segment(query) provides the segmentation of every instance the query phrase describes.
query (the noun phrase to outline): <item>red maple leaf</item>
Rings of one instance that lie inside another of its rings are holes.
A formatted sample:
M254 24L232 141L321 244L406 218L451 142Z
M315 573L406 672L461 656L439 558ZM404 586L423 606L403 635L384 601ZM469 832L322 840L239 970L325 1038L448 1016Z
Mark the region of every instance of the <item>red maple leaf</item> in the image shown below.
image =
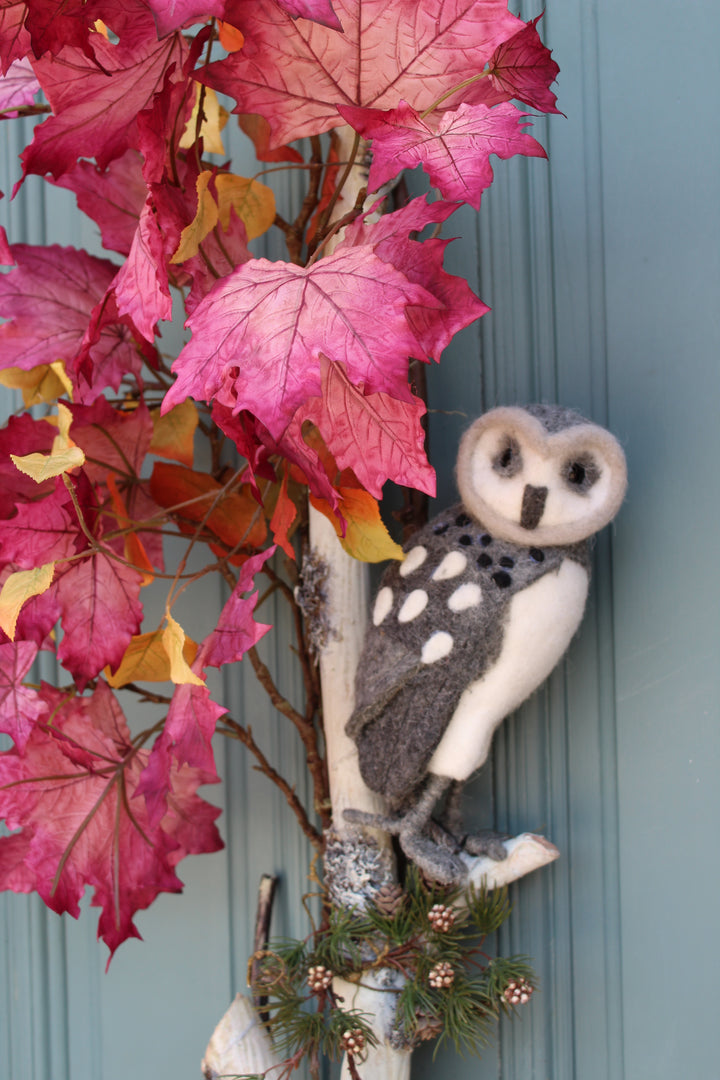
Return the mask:
M559 65L552 59L551 52L542 42L537 31L537 23L542 16L538 16L497 48L488 62L487 76L479 80L464 92L463 100L470 102L483 102L490 105L515 98L543 112L559 113L556 104L556 95L549 89L559 73Z
M115 472L126 478L139 478L144 459L148 453L153 433L153 424L148 410L142 400L136 408L123 412L101 397L93 405L71 405L72 421L72 440L87 454L83 472L94 482L103 482L108 472Z
M23 831L0 839L0 887L26 893L34 889L54 911L79 916L79 903L87 886L94 889L92 904L102 908L98 932L112 952L128 937L140 937L132 917L147 906L162 892L180 892L183 886L174 869L187 854L216 851L222 846L214 821L220 811L201 800L195 792L202 780L196 769L171 767L171 792L165 814L153 824L142 800L134 798L140 776L147 763L148 751L134 748L122 711L108 686L101 681L90 698L73 697L58 704L57 692L47 688L54 707L51 725L35 725L22 757L15 748L0 754L0 812L10 829Z
M173 774L184 765L190 765L201 783L219 783L211 741L218 720L227 710L213 701L206 686L180 684L175 689L162 733L156 740L138 784L135 796L144 797L150 821L154 824L163 818L172 792Z
M53 115L36 129L33 141L22 153L23 175L51 173L56 178L75 167L78 158L94 157L102 169L131 148L138 148L137 115L150 106L163 83L166 72L173 68L172 80L179 81L184 78L182 70L187 48L182 37L176 34L158 42L154 37L112 45L99 34L95 44L96 64L76 48L65 48L58 57L47 56L33 63L34 69L53 110Z
M245 47L197 74L198 79L238 100L238 111L260 113L272 126L271 148L338 126L337 106L342 104L381 109L394 108L402 98L421 112L458 84L482 71L497 47L513 35L524 24L507 10L506 0L397 0L334 0L344 34L313 22L294 21L271 0L255 0L254 4L241 7L233 21L245 34Z
M152 12L156 22L159 36L162 37L192 22L205 21L210 18L218 18L223 19L225 16L226 0L146 0L148 6Z
M147 190L142 171L142 157L137 150L129 150L121 157L113 160L104 172L89 161L79 160L74 168L65 173L57 180L51 182L75 192L79 209L89 216L100 228L103 247L124 255L129 254L147 194Z
M0 644L0 730L12 737L19 753L23 753L29 738L39 718L47 712L47 706L35 690L22 684L23 679L32 665L37 653L37 645L27 641Z
M21 501L37 500L38 496L44 496L54 490L55 484L51 478L39 485L29 476L17 469L10 455L22 456L37 452L42 453L49 453L58 430L44 420L37 420L27 413L18 416L10 417L5 427L0 430L0 519L12 517L16 511L16 502Z
M9 320L0 327L0 366L28 369L62 359L71 379L84 347L91 365L106 376L104 381L96 377L94 384L97 393L125 372L138 370L140 362L130 329L107 304L107 291L118 269L113 263L70 247L15 244L10 248L18 266L0 277L0 315ZM96 339L83 344L90 331L95 312L100 317Z
M297 412L291 430L296 432L296 440L301 438L298 428L306 418L312 420L317 426L340 469L350 468L367 491L377 498L381 498L383 485L388 478L397 483L417 488L435 497L435 473L427 460L424 448L425 434L420 421L426 410L424 403L414 396L410 401L399 401L385 393L366 394L349 380L342 364L333 363L321 355L322 397L309 399Z
M436 308L440 305L429 293L372 253L368 248L338 251L307 268L255 258L216 284L188 321L194 335L172 366L179 377L164 399L163 411L191 396L208 400L215 397L234 412L248 408L278 439L299 405L320 389L319 352L345 363L351 380L364 382L370 391L381 390L407 400L407 359L416 344L404 314L408 303Z
M404 169L421 165L432 183L445 198L465 202L479 210L482 192L493 182L493 172L489 159L491 154L506 159L518 153L528 156L547 157L540 144L523 130L527 124L522 113L508 102L494 106L461 104L457 110L431 114L424 119L408 104L402 101L398 108L387 112L339 106L339 113L364 137L372 140L372 160L367 189L374 192Z
M114 284L115 301L120 314L129 316L142 335L151 342L155 339L157 321L172 319L172 299L170 293L164 242L157 219L156 211L152 197L148 197L141 214L128 258L118 272Z
M61 622L64 633L57 655L60 662L73 675L80 690L107 665L114 669L118 666L133 635L139 632L143 609L138 597L143 578L140 573L101 551L72 564L58 576L54 586L61 611Z
M24 0L0 0L0 67L3 73L7 72L13 62L26 56L31 49L30 35L25 26L25 21L27 10Z
M0 564L12 563L20 569L31 569L58 560L69 558L78 551L79 526L62 480L58 478L53 492L39 501L30 501L18 505L14 516L5 521L0 532Z

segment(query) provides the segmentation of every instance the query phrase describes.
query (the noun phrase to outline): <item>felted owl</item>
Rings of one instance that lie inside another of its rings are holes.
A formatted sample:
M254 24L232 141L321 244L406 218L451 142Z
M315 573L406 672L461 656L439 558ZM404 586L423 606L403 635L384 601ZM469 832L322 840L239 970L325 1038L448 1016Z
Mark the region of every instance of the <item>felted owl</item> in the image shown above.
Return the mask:
M589 588L590 538L616 515L626 490L626 457L614 436L570 409L548 405L495 408L473 423L460 442L456 473L461 502L440 514L410 539L403 561L387 569L376 597L357 673L355 709L345 729L357 744L361 775L369 788L385 797L390 813L383 817L349 809L344 815L350 821L382 827L396 835L403 850L428 876L445 883L462 883L468 869L459 852L502 858L506 852L496 833L463 838L458 796L464 782L487 760L495 728L545 680L566 650L581 621ZM437 821L432 813L444 795L446 811Z

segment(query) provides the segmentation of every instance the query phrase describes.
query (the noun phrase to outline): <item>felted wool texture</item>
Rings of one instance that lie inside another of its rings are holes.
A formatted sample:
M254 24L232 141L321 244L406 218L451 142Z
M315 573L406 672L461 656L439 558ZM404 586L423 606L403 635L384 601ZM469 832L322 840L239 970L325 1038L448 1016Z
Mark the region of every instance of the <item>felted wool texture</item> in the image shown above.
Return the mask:
M585 420L575 411L556 406L531 406L527 408L500 407L485 414L470 427L461 440L456 468L458 487L466 508L498 535L520 544L534 542L541 545L573 543L596 532L614 517L625 494L627 478L624 454L617 440L606 430ZM523 523L521 509L529 493L528 488L547 489L540 516L532 515ZM503 476L495 457L502 448L511 446L520 452L523 466ZM575 461L595 483L578 486L568 482L567 473Z
M412 561L414 548L425 547L427 554L414 571L403 574L401 563L390 566L382 579L381 589L391 589L391 599L381 623L368 629L356 679L356 708L345 730L357 742L361 774L368 787L386 797L395 810L408 803L425 776L431 758L467 686L482 677L500 657L511 598L545 575L557 570L568 557L589 571L588 543L542 548L532 544L523 547L495 537L460 504L446 510L413 536L406 548ZM422 663L423 647L436 631L452 635L452 650L434 663ZM427 593L427 603L415 617L404 623L397 618L409 595L419 589ZM455 561L462 555L467 562L461 573L433 580L433 574L450 554ZM480 602L469 606L448 603L461 587L468 598L475 594L465 587L479 586Z

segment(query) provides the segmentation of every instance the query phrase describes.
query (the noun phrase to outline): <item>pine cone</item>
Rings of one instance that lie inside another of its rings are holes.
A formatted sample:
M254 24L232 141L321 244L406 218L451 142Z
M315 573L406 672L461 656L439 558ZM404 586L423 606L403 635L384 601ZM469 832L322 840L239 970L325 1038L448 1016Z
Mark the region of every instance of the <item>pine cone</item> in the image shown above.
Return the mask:
M401 886L397 884L386 884L380 888L373 899L373 903L381 914L390 918L394 916L403 903L404 899L403 891Z
M420 1041L424 1041L436 1038L441 1035L444 1029L444 1022L440 1017L422 1012L418 1012L416 1016L416 1026L414 1032L414 1037Z
M429 974L429 982L431 987L438 989L448 988L452 986L455 978L453 967L450 963L442 961L435 964Z
M344 1031L342 1038L343 1049L349 1054L355 1056L362 1055L366 1048L366 1040L362 1029L357 1028Z
M333 972L322 965L316 965L308 968L307 975L307 982L310 989L315 993L321 992L329 987L333 978Z
M452 929L455 922L455 913L451 908L441 903L436 903L430 909L428 913L428 920L433 930L437 933L445 933Z
M506 1000L510 1005L514 1006L528 1003L533 992L533 988L526 979L522 978L518 980L511 980L507 985L503 993Z

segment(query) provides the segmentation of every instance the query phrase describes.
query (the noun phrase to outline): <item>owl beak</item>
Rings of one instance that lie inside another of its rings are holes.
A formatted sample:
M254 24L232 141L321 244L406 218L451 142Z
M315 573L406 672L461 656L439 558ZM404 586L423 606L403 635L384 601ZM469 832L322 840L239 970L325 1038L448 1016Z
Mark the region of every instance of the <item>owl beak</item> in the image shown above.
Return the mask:
M526 485L523 494L520 525L523 529L534 530L541 520L548 492L548 487L537 487L530 485Z

